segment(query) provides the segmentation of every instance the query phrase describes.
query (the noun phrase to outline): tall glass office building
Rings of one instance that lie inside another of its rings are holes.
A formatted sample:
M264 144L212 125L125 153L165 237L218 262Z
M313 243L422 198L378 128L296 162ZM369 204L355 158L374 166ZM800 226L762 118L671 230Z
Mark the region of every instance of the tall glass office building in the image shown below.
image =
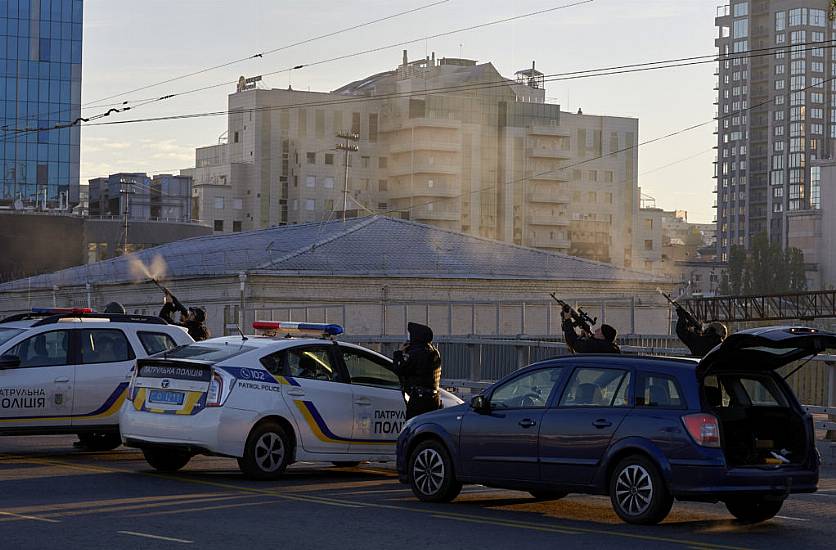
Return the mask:
M83 0L0 0L0 152L0 177L0 207L68 209L78 203L79 181L80 130L78 126L46 130L56 125L72 123L80 116L81 102Z

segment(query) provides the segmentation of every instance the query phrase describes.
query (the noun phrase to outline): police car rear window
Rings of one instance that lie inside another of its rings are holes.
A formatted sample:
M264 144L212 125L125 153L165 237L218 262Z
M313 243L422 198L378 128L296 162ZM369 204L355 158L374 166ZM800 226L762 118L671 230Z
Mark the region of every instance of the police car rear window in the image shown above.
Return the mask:
M0 328L0 345L1 345L8 341L15 336L23 332L24 331L20 329L4 328Z
M204 362L217 363L256 349L255 347L249 346L228 345L214 346L199 344L192 344L173 349L167 353L159 354L156 357L163 357L167 359L192 359Z

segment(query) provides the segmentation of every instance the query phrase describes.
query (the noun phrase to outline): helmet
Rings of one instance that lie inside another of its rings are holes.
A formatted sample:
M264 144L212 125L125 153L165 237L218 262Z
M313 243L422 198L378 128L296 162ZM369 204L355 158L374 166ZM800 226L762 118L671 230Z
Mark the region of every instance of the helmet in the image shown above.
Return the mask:
M117 314L126 314L126 311L123 305L119 303L114 301L109 303L105 306L104 313Z
M206 313L204 308L200 307L192 307L188 310L193 316L195 321L199 323L205 322L206 317Z
M725 339L728 333L728 329L723 323L719 322L710 322L705 333L710 334L715 334L719 337L721 341Z

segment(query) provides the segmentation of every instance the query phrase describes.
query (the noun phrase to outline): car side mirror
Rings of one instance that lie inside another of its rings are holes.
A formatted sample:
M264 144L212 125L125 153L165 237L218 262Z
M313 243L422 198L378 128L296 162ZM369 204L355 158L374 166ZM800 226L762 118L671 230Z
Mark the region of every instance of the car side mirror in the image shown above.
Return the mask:
M0 369L8 369L15 368L19 366L21 362L20 357L13 355L2 355L0 358Z
M481 395L474 396L471 400L470 405L473 410L479 413L486 413L490 411L490 404L488 400L485 396L480 394Z

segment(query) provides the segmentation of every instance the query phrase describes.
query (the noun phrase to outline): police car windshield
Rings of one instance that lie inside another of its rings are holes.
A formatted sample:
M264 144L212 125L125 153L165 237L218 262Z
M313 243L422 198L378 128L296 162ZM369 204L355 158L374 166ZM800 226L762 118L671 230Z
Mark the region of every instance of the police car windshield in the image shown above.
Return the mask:
M23 329L4 328L0 328L0 346L15 336L23 332Z
M238 345L219 345L191 344L172 349L167 352L157 353L154 358L177 359L194 359L202 362L217 363L255 349L255 347Z

